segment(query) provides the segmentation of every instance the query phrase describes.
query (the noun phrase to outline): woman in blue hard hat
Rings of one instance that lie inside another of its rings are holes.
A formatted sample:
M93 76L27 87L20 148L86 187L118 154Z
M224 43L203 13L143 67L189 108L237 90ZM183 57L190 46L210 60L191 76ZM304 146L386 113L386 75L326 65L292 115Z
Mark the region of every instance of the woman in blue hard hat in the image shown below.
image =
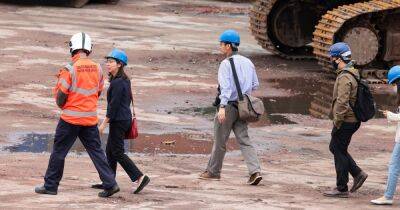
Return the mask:
M108 162L112 170L116 173L117 163L119 163L133 182L137 182L138 186L133 193L136 194L140 192L150 181L149 177L143 174L132 161L124 152L124 143L125 135L131 126L132 120L132 113L130 108L130 104L132 100L131 83L129 78L124 71L124 68L128 62L127 54L123 51L118 49L113 49L106 57L107 60L106 67L108 71L110 85L107 92L107 111L106 118L99 127L100 134L102 133L109 122L109 134L107 142L106 151ZM102 184L91 185L94 188L102 188Z
M386 116L388 121L398 122L395 140L395 144L392 155L389 167L388 175L387 188L385 192L383 197L371 201L371 203L379 205L393 205L393 197L395 193L398 180L400 173L400 113L395 113L388 111L384 111L384 115ZM390 69L388 76L388 83L392 85L394 90L397 94L397 105L400 109L400 66L395 66Z

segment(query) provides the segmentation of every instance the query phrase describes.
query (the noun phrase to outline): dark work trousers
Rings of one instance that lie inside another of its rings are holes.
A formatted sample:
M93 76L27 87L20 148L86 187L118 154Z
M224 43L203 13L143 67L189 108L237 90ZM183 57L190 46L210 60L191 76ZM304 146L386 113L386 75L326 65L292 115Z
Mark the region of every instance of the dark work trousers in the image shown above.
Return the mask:
M53 148L50 158L48 167L44 178L45 182L44 186L48 190L57 191L60 180L61 181L63 174L65 160L66 156L76 140L78 136L89 155L97 170L105 188L109 189L116 185L115 177L114 173L109 166L104 152L101 147L101 143L98 130L97 125L91 126L81 126L68 123L61 119L60 119L56 129ZM78 164L75 168L80 169Z
M348 148L351 141L352 135L358 130L360 126L360 122L354 123L350 123L344 122L338 130L335 126L332 130L332 136L329 148L334 156L335 167L337 176L337 189L340 191L348 191L347 183L349 182L349 172L354 178L360 174L361 170L348 152Z
M119 121L110 122L109 127L109 134L106 149L106 151L108 162L112 170L116 173L117 163L119 163L128 175L133 182L137 181L143 174L142 173L128 156L124 152L124 141L126 132L130 129L131 124L131 120L125 120Z

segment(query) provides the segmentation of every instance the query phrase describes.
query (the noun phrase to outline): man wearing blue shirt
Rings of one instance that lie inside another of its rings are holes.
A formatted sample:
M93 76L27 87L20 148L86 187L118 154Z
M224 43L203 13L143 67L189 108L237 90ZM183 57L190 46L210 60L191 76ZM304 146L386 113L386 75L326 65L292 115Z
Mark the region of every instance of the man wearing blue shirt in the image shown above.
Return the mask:
M260 165L255 149L250 140L248 134L248 130L247 123L239 119L238 104L238 95L229 58L233 58L234 63L242 93L250 95L253 90L257 89L259 84L254 65L249 59L238 54L238 47L240 43L240 36L235 30L226 30L220 37L220 50L226 57L220 65L218 72L219 94L217 103L218 111L214 120L214 135L215 137L210 159L208 163L206 171L200 175L200 179L215 180L219 180L223 162L226 151L226 146L231 130L233 130L248 168L250 177L247 183L251 185L257 185L262 179Z

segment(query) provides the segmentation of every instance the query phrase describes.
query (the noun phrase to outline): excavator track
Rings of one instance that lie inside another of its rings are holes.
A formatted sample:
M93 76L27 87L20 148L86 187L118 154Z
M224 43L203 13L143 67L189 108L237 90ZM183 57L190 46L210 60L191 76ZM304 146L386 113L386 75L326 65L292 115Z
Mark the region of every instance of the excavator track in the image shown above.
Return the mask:
M331 106L332 96L332 92L334 84L334 80L330 80L316 92L314 97L310 104L309 113L313 116L317 118L324 119L328 119L329 117Z
M258 41L259 45L270 52L286 59L295 60L313 59L315 56L301 55L290 55L280 52L277 48L280 46L276 46L270 39L268 35L267 21L268 15L272 9L274 5L278 0L256 0L253 5L250 12L250 29L253 35L256 39Z
M369 1L363 2L340 6L338 8L328 11L319 22L313 34L313 41L312 45L314 50L313 52L317 59L319 64L326 70L329 72L333 72L328 52L331 45L335 43L336 36L347 21L351 21L358 17L374 13L389 11L395 9L400 8L400 0L373 0ZM385 76L385 70L379 69L374 69L362 68L361 74L362 78L366 80L371 84L377 84L386 83ZM373 46L371 51L378 51L377 46Z

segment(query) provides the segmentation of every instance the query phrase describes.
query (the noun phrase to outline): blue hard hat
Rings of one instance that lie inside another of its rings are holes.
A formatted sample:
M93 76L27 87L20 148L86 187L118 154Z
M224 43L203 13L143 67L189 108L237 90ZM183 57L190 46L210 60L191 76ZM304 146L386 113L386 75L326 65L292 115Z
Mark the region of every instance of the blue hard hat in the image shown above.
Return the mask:
M400 78L400 66L398 65L397 65L393 67L389 70L388 75L388 83L391 84L396 80Z
M106 56L107 60L108 58L112 58L123 63L125 65L129 64L128 63L128 59L126 53L123 51L118 49L114 49Z
M350 60L351 55L351 51L349 46L347 43L341 42L339 42L334 44L330 47L329 52L330 57L340 57L344 60Z
M230 29L223 32L220 36L220 42L228 43L232 43L237 45L238 47L240 43L240 36L238 32L234 30Z

